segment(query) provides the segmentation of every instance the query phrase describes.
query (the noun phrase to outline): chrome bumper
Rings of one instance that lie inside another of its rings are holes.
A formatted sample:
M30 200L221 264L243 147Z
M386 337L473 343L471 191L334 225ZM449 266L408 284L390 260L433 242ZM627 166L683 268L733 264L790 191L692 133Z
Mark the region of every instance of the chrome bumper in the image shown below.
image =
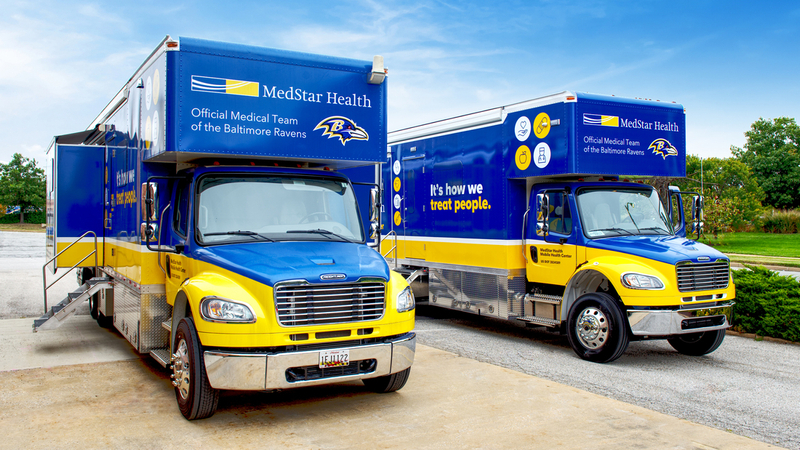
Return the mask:
M404 370L411 366L415 355L416 335L412 332L400 336L394 341L369 345L324 349L326 350L349 349L351 362L372 359L376 360L377 364L374 371L367 373L330 377L319 379L288 382L286 374L287 369L298 367L314 366L319 364L319 351L306 351L279 353L241 353L217 351L205 351L204 356L206 372L211 386L216 389L239 390L264 390L281 389L326 384L384 376Z
M667 310L628 310L627 315L632 334L638 336L664 336L695 333L729 328L732 310L733 302L722 305L716 305L712 307L704 307L700 304L698 308L691 309Z

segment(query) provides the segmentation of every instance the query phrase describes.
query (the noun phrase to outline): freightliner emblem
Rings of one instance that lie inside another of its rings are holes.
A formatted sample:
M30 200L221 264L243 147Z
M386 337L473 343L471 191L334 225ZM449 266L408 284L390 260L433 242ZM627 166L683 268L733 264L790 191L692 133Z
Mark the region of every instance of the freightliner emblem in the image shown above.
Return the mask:
M324 281L333 280L338 280L345 279L347 275L343 274L324 274L320 276L320 279Z

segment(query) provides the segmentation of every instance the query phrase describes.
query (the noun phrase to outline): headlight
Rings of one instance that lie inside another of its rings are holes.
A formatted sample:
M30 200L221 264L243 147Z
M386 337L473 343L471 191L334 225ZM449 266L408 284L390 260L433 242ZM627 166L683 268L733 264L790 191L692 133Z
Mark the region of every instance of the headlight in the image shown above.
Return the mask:
M412 310L415 308L415 302L413 294L411 291L410 287L406 287L397 297L397 312L404 312Z
M654 276L636 273L627 273L622 275L621 280L622 283L625 287L633 289L644 289L657 290L664 289L664 285L660 279Z
M255 316L252 310L248 305L231 300L215 297L206 297L201 302L201 315L205 320L213 322L236 323L255 323Z

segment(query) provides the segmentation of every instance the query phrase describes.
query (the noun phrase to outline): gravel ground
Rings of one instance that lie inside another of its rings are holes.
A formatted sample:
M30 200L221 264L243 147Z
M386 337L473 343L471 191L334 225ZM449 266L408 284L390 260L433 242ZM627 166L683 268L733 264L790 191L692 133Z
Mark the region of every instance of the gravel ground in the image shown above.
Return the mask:
M719 350L702 357L690 357L678 353L665 341L633 342L621 358L611 364L596 364L583 361L573 353L565 336L535 328L527 328L502 321L421 305L417 313L417 332L420 343L473 359L493 364L564 384L684 419L787 448L800 449L800 345L761 341L739 336L727 335Z
M0 307L0 319L15 319L41 316L44 311L42 268L47 259L45 255L45 234L37 232L14 232L0 231ZM48 300L49 306L56 304L65 298L67 293L78 287L74 271L55 284L48 290ZM48 282L52 282L64 273L64 269L59 269L55 275L47 271ZM77 314L89 314L88 302L78 308Z

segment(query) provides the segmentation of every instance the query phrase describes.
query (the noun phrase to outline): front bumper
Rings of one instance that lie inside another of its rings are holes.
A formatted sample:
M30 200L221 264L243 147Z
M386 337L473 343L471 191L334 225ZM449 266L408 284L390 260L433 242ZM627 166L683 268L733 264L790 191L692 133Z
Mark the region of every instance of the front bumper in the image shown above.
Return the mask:
M627 316L632 334L636 336L664 336L686 334L725 329L731 326L730 321L734 302L730 301L721 304L716 303L711 306L701 304L688 306L675 310L627 310Z
M396 337L387 342L358 346L346 346L324 349L329 350L349 349L350 361L356 363L360 361L372 361L367 365L362 365L366 372L351 374L346 372L309 379L297 379L286 371L318 366L320 350L275 353L241 353L211 350L204 352L205 366L210 385L216 389L241 390L262 390L283 389L332 383L378 377L402 371L412 366L415 354L416 334L411 332Z

